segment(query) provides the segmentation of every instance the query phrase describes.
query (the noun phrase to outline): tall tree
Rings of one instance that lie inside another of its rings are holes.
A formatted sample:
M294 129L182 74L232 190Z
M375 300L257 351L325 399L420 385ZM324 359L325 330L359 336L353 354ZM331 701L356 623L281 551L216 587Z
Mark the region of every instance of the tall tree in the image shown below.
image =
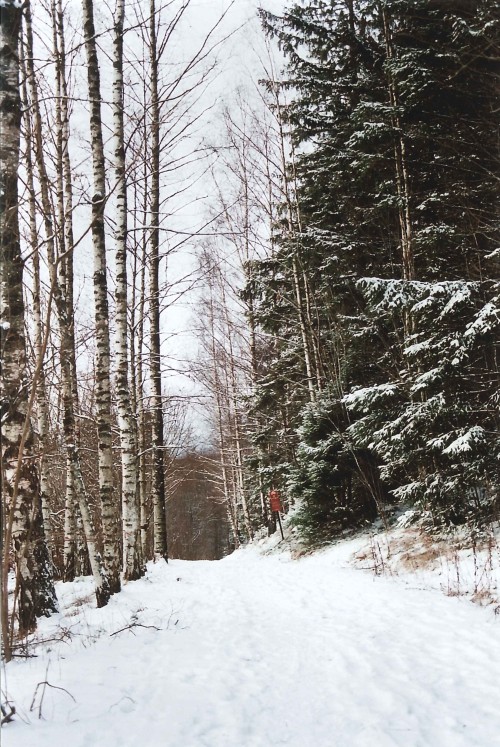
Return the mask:
M43 144L43 130L37 83L35 75L31 7L28 1L26 8L26 52L25 66L30 94L33 119L33 140L27 145L33 147L38 169L41 197L42 214L46 241L47 259L51 288L54 298L59 326L63 413L63 428L67 458L64 559L63 580L73 580L76 569L76 500L81 514L90 562L96 585L96 597L98 606L104 606L109 599L110 591L108 579L97 544L95 531L81 469L80 452L76 436L75 409L75 373L74 324L71 287L72 282L67 270L73 266L67 255L73 252L71 221L72 216L65 216L63 225L58 232L54 230L54 218ZM65 187L71 192L71 183Z
M154 548L155 556L168 559L166 520L164 461L164 435L161 364L160 311L160 290L159 286L160 256L160 125L159 72L160 59L157 41L158 16L155 0L150 0L150 65L151 87L151 122L150 127L151 149L151 186L150 209L149 268L150 350L150 362L152 422L152 489L154 512Z
M256 268L261 297L256 316L264 328L286 338L287 324L271 300L292 298L299 276L306 300L304 320L313 320L311 340L319 347L322 367L330 373L329 382L316 404L297 398L293 426L301 439L289 489L307 497L305 512L317 522L355 523L380 505L389 488L395 497L410 497L436 521L465 520L478 490L485 497L483 511L491 511L497 490L486 475L499 433L490 399L498 376L495 312L498 295L493 255L497 244L498 144L491 139L498 126L498 19L492 1L456 2L344 0L335 4L315 0L286 10L281 17L262 13L268 32L277 38L287 58L287 79L280 84L292 91L286 115L297 157L289 160L288 174L297 174L300 220L289 237L278 223L275 260ZM470 457L468 489L459 491L456 462L449 457L462 445ZM284 362L294 361L291 340L285 341L263 384L279 380ZM478 355L479 319L483 320L484 355ZM462 354L466 361L459 386L454 374ZM289 258L296 258L300 275Z
M78 389L76 381L76 364L73 280L74 271L73 196L73 182L69 148L70 133L68 84L67 79L64 16L61 0L52 0L51 9L53 32L53 46L55 62L56 94L55 110L56 118L57 224L57 236L60 258L52 272L58 274L58 284L60 296L56 296L56 305L58 313L61 341L61 367L64 411L63 426L66 448L65 510L64 527L64 556L63 579L69 581L84 570L78 550L78 533L79 503L85 498L77 496L77 485L84 481L75 479L75 472L81 471L78 447L78 430L74 413L78 411Z
M7 659L11 654L11 636L8 626L8 601L7 586L9 544L13 541L16 569L16 595L18 599L19 633L23 635L36 628L36 617L56 611L57 604L47 549L44 538L34 442L30 419L34 396L34 386L28 381L26 364L25 315L23 292L23 265L19 237L18 192L18 174L21 108L20 103L18 45L22 14L22 10L17 2L2 2L0 32L0 128L2 135L0 146L0 233L1 287L1 346L3 363L1 391L2 437L2 492L4 496L4 549L2 583L2 631Z
M35 325L35 360L43 360L45 354L44 343L45 321L42 308L42 295L40 269L40 243L38 239L36 199L32 145L33 141L31 119L29 112L28 94L26 84L27 76L24 68L23 72L22 101L23 107L26 112L24 137L26 145L25 159L26 171L26 185L28 193L29 209L29 238L32 255L33 277L33 317ZM37 386L36 406L37 412L37 446L39 453L38 471L40 484L40 495L42 508L45 536L51 561L53 557L52 533L50 516L49 493L50 489L49 468L47 457L49 429L49 423L47 385L44 366L40 370Z
M124 578L132 581L142 576L143 568L140 535L140 514L138 490L137 455L137 430L132 408L130 393L127 315L128 311L127 296L127 191L125 155L124 128L123 49L125 6L125 0L118 0L115 7L114 34L113 126L114 130L114 155L116 215L115 241L116 249L116 394L118 405L118 413L122 467L123 564Z
M83 22L87 60L87 75L90 115L90 127L92 151L93 181L92 214L92 234L94 257L94 289L96 340L96 399L99 461L99 489L101 501L104 551L104 561L108 574L111 593L120 591L120 572L121 562L119 544L119 533L120 521L118 501L113 481L112 431L110 363L110 344L106 249L104 212L106 203L106 170L103 140L101 109L100 71L98 62L93 4L92 0L83 0Z

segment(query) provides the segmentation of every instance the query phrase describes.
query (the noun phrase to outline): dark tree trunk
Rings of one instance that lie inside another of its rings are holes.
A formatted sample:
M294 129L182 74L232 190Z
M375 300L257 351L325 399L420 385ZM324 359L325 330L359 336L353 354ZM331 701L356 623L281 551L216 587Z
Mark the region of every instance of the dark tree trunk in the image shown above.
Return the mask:
M159 249L160 232L159 228L160 184L160 108L158 90L158 62L156 36L156 27L157 21L155 0L150 1L150 62L151 84L151 184L149 261L150 283L150 359L152 418L152 492L154 511L154 552L156 557L168 558L166 522L164 462L164 447L161 366L160 327L159 268L160 264Z

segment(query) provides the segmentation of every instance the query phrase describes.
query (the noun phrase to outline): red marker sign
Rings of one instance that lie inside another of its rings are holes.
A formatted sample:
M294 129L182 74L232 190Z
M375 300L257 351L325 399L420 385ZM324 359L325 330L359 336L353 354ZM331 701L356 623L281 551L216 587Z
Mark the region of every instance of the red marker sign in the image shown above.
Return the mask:
M273 512L282 512L282 507L280 497L280 495L278 491L274 489L270 491L269 495L271 510Z

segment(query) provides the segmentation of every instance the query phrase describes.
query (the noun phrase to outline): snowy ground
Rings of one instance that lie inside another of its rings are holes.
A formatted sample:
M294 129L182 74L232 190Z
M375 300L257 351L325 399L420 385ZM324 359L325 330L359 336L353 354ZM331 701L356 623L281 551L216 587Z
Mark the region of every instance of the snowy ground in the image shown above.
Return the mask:
M41 636L57 639L36 650L37 658L12 661L2 672L2 688L17 707L16 720L2 728L2 747L274 747L500 747L499 673L500 669L500 620L493 605L482 608L463 598L445 596L439 589L420 589L405 578L375 575L349 566L348 557L361 546L358 539L294 561L288 551L262 553L262 547L249 547L221 561L151 563L146 579L128 584L106 609L94 610L89 580L59 586L64 612L41 624Z

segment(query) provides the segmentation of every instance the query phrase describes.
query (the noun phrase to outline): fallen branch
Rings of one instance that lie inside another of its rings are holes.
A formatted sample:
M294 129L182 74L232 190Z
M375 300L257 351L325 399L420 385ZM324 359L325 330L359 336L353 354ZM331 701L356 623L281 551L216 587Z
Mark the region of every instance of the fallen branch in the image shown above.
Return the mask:
M47 680L38 683L35 689L34 693L30 707L30 713L35 709L35 703L38 691L41 686L43 688L38 707L38 718L41 719L42 717L42 706L46 687L63 691L76 703L77 702L73 695L68 691L64 688L57 686L53 685ZM46 677L49 665L49 663L47 666Z
M126 630L130 630L133 632L133 628L137 627L154 629L155 630L160 631L163 629L153 625L145 625L138 623L134 622L129 625L110 634L110 637L122 632Z

